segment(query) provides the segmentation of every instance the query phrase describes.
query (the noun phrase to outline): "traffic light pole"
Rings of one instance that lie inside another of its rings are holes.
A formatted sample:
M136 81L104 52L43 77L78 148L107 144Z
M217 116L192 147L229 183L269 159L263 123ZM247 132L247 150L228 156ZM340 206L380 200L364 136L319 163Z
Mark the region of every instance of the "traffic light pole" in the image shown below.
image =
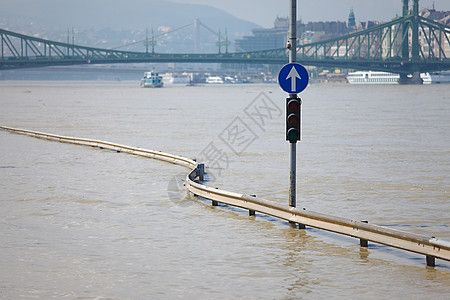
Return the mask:
M296 31L297 27L296 23L297 17L297 0L290 0L290 11L289 34L289 42L288 46L289 52L289 62L291 63L296 62L296 52L297 42ZM296 141L290 143L290 179L289 202L290 207L296 207ZM293 98L298 96L295 94L289 94L289 98Z
M296 142L291 142L290 145L290 180L289 201L289 205L292 207L296 207Z

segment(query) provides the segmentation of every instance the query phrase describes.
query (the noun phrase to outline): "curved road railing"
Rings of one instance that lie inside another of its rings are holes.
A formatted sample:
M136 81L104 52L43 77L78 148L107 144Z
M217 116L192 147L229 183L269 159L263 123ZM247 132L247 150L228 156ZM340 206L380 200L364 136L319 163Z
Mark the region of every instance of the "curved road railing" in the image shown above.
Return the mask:
M203 180L204 164L198 164L195 160L158 151L150 150L103 141L57 135L15 128L0 126L0 129L14 133L60 142L95 147L161 160L186 167L192 169L186 177L186 185L188 190L196 195L213 201L213 205L221 203L249 210L250 214L253 215L258 212L288 221L292 224L299 224L301 228L308 226L360 239L361 246L366 247L368 241L424 255L428 266L435 266L435 258L450 261L450 242L431 237L401 231L359 221L298 209L268 201L255 196L226 191L201 184Z

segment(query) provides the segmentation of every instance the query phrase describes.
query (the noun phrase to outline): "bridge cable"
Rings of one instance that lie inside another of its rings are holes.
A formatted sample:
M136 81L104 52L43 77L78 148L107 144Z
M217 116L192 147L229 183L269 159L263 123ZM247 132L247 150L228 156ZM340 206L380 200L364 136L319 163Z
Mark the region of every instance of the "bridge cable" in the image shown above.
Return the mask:
M190 26L194 24L195 23L189 23L191 24L184 25L169 31L165 32L159 34L154 36L154 38L155 38L167 35L167 34L172 33ZM134 42L128 43L124 45L111 48L113 50L114 50L125 47L130 46L132 45L141 43L146 41L146 39L145 39Z

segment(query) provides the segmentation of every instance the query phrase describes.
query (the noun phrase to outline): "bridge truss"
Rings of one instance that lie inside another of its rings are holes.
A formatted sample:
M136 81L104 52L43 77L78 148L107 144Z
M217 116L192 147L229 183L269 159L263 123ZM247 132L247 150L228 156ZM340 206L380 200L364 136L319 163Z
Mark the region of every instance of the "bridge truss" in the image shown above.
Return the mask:
M297 49L297 62L312 66L384 71L402 74L412 74L416 72L430 72L450 69L450 27L419 16L417 8L413 13L375 27L324 41L300 44ZM207 54L174 54L124 51L89 47L47 40L0 29L0 45L1 49L0 70L52 66L91 64L131 63L161 63L168 62L191 63L217 63L284 64L288 62L287 50L283 48L251 52Z
M429 72L450 69L450 27L416 15L411 15L362 31L357 32L325 41L300 45L298 49L297 59L306 65L310 64L315 66L338 67L354 69L376 70L404 74L411 74L415 72Z
M54 66L89 64L135 63L143 63L147 62L154 63L174 62L185 63L241 63L264 64L282 64L287 61L286 54L282 53L282 56L278 56L280 51L278 49L261 52L254 56L252 52L245 53L205 54L177 54L157 53L126 51L89 47L59 42L38 38L0 29L0 70Z

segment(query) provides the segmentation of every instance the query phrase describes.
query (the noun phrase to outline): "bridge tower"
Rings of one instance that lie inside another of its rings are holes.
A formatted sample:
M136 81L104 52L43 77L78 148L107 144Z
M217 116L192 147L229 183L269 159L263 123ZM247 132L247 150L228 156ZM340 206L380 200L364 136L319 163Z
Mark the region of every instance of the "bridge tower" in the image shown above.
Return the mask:
M194 53L196 54L200 53L200 21L199 19L195 19L194 22Z
M419 0L413 0L413 15L414 17L412 21L412 42L411 57L413 62L418 61L419 59L419 22L418 18L419 14Z
M412 17L410 20L406 20L403 24L403 37L402 54L402 58L403 62L407 63L412 62L418 62L420 58L419 55L419 18L418 20L419 12L419 0L413 0L413 4ZM399 84L422 84L423 80L421 79L419 70L415 69L410 69L412 78L405 74L400 74ZM403 4L403 17L406 18L409 14L409 0L402 0ZM411 27L411 54L410 56L408 43L409 39L409 27Z
M403 61L408 61L409 59L409 48L407 40L408 40L408 23L405 21L402 26L403 34L403 38L404 42L402 44L402 57ZM409 0L402 0L403 4L403 18L406 18L409 14Z

